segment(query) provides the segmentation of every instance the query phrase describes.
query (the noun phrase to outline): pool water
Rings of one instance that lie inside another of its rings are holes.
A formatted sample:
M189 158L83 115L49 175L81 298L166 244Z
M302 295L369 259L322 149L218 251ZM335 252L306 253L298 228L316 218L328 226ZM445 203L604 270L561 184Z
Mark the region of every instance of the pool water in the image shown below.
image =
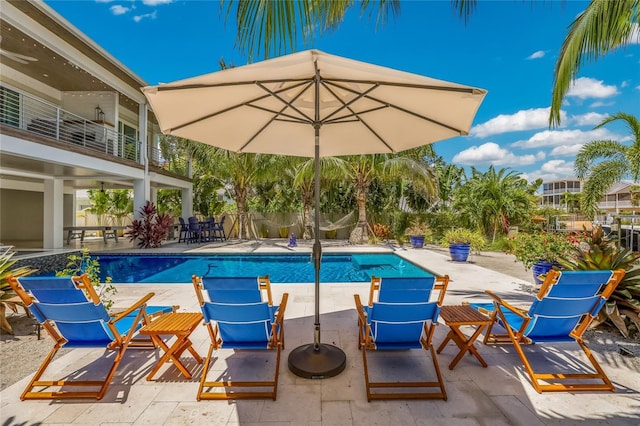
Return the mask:
M109 255L105 254L96 256L99 260L101 281L105 280L107 276L111 277L113 283L190 283L192 275L207 276L258 276L269 275L272 283L313 283L315 279L313 260L309 254L280 255L268 254L218 255ZM432 276L433 274L394 254L324 254L322 258L320 280L324 282L369 282L372 275L383 277L411 277Z

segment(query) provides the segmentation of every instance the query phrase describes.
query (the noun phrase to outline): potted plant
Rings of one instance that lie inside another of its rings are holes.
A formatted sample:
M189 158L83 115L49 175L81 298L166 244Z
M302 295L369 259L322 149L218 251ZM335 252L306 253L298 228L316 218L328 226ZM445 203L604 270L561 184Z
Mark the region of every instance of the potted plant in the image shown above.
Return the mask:
M532 269L535 284L540 285L542 281L540 278L554 266L562 256L566 255L572 246L572 242L565 234L559 233L538 231L529 233L520 232L514 237L510 239L511 249L507 251L515 256L516 260L522 262L527 270Z
M441 240L441 245L449 248L449 250L452 261L461 262L466 262L469 254L471 250L479 250L483 248L485 243L485 239L481 233L464 228L454 228L445 232Z
M413 248L423 248L424 244L426 238L431 235L431 231L426 223L425 223L419 219L414 219L411 223L410 227L406 231L406 235L409 235L410 242Z

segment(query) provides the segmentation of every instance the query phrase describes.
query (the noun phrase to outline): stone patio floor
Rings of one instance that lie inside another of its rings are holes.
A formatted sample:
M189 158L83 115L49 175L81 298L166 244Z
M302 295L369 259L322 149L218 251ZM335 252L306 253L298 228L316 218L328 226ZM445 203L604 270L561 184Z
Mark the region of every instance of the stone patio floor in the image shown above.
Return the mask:
M5 389L0 395L0 417L3 425L181 425L185 424L240 425L551 425L559 424L640 425L640 375L632 361L610 354L594 353L616 388L616 392L536 393L511 345L493 346L476 345L489 366L484 369L473 356L466 355L452 371L447 366L457 352L457 347L451 342L438 357L449 400L400 400L367 402L364 384L362 358L357 345L356 315L353 294L368 300L368 284L321 284L321 341L341 347L347 355L347 368L334 378L314 380L297 377L287 369L287 356L292 349L313 341L314 284L272 284L275 301L285 292L290 293L285 318L286 349L282 353L277 400L196 401L196 393L202 368L187 352L183 357L194 378L188 381L170 364L165 365L151 382L145 378L159 357L159 351L128 350L103 400L20 401L19 397L29 377ZM464 301L487 301L484 289L490 289L515 304L528 304L533 297L522 288L530 283L468 263L454 263L441 253L426 250L398 249L396 253L438 274L449 274L451 280L444 304L458 304ZM199 310L192 286L183 284L119 285L116 307L125 307L150 291L156 292L151 304L180 305L180 311L194 312ZM410 365L412 374L433 377L429 352L416 350L399 354L372 354L370 371L390 379ZM211 374L229 369L236 374L271 375L275 358L270 353L260 354L224 350L219 352ZM109 368L101 350L75 349L51 363L49 373L91 373ZM576 343L529 347L534 365L585 366L586 360ZM291 250L284 244L244 243L197 246L171 245L160 251L255 252L311 252L307 244ZM201 357L207 354L209 338L205 327L198 327L191 339ZM325 246L325 252L362 251L362 247ZM437 348L449 329L442 323L437 329L434 343ZM386 251L378 246L366 251Z

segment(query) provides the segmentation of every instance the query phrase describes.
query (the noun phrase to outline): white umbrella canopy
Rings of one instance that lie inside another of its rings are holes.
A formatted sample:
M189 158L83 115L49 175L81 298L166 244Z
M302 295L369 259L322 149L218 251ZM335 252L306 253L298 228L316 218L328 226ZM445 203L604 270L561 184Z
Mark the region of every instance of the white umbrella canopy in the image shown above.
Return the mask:
M315 158L315 210L320 211L320 157L398 152L460 135L467 135L477 111L486 94L486 90L430 78L332 55L315 50L309 50L253 64L142 89L152 108L164 133L202 142L232 151L311 157ZM313 253L315 272L315 308L314 343L296 348L289 354L289 368L298 376L309 378L333 377L345 369L346 363L344 352L335 346L321 343L319 314L321 250L319 238L319 214L316 214Z
M485 90L408 73L332 55L315 50L309 50L261 62L157 86L143 88L163 132L210 144L233 151L314 157L314 123L320 123L322 136L319 155L326 156L397 152L448 138L468 134L476 112L486 94ZM320 108L316 116L316 99Z

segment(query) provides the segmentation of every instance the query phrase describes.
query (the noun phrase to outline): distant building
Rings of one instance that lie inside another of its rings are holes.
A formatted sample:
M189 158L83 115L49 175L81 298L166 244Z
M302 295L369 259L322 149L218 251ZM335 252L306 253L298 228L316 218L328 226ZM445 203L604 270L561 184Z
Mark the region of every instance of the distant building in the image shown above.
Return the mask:
M550 207L567 211L569 210L564 195L565 193L580 194L583 189L583 182L576 178L571 177L542 183L541 206ZM638 184L631 181L619 181L609 188L603 200L598 203L598 208L601 210L611 214L619 214L623 211L628 212L635 210L640 210L640 208L632 205L631 194L633 187Z

